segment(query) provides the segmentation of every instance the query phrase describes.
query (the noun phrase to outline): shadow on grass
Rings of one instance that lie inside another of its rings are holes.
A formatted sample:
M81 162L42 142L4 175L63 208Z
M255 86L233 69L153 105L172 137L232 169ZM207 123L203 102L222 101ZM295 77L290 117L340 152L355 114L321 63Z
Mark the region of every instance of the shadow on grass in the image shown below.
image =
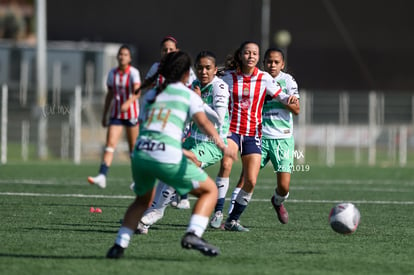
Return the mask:
M101 260L114 261L114 259L106 259L105 255L101 256L93 255L76 256L70 255L43 255L27 254L5 253L0 253L0 258L10 258L33 259L50 259L73 260ZM172 261L182 262L182 258L163 257L159 255L149 255L141 256L127 255L120 259L120 261L125 260L134 260L163 261L167 261L171 262Z
M107 230L88 228L83 229L65 228L54 228L36 227L24 227L26 228L21 228L23 229L33 231L31 230L44 231L59 231L78 232L86 232L105 233L116 234L118 230L119 227L115 228L113 229L115 230Z
M182 224L164 223L158 223L152 226L151 225L151 229L159 230L163 230L178 229L183 230L187 228L189 226L186 224Z
M26 254L22 254L4 253L0 253L0 257L22 258L42 259L101 259L105 257L99 256L87 256L59 255L44 255Z
M285 254L298 255L322 255L326 254L325 252L317 251L293 251L289 252L284 252Z
M65 226L63 227L23 227L22 229L26 230L49 231L56 231L79 232L87 232L104 233L117 234L118 230L121 225L118 221L118 223L115 222L109 227L114 228L109 230L99 229L92 227L90 223L86 224L80 223L64 223L54 224L57 226ZM156 231L175 230L185 230L187 227L187 225L182 224L162 223L158 223L160 224L153 225L150 230ZM85 228L79 228L83 226ZM105 226L108 227L108 225Z

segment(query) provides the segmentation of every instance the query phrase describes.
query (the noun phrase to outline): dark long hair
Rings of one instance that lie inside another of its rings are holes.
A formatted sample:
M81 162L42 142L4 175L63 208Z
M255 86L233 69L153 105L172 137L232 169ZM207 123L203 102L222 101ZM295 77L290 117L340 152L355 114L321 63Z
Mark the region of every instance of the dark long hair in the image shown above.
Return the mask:
M162 58L159 65L157 72L151 77L145 80L140 89L144 89L152 85L152 84L158 77L160 75L165 79L160 85L156 87L156 94L154 98L149 101L149 103L153 103L158 95L166 88L169 84L177 82L181 79L184 74L190 70L191 64L191 58L187 53L180 51L169 53Z
M240 70L242 66L242 62L240 56L244 48L247 44L251 44L251 43L256 45L260 48L259 44L256 42L248 40L249 41L244 41L239 47L233 54L226 57L224 70Z

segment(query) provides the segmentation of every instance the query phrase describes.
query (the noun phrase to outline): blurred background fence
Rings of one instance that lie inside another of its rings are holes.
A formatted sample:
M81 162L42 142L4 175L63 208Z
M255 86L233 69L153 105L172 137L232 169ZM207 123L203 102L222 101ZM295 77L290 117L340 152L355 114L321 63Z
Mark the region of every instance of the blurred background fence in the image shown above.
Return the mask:
M62 160L77 163L92 161L99 161L106 136L106 130L101 125L101 117L106 90L105 81L109 69L116 65L116 54L120 44L96 43L66 43L49 42L48 47L48 84L47 105L37 109L37 99L34 72L34 47L18 46L14 44L0 43L0 82L2 86L1 95L1 162L13 161ZM308 89L304 87L300 89L301 103L301 114L295 118L296 169L304 170L313 165L357 165L414 166L414 92L400 91L375 91L363 90L357 91ZM38 125L40 118L47 120L46 140L47 156L39 156L39 129ZM128 161L127 144L122 140L117 149L116 161ZM141 78L147 72L141 71Z

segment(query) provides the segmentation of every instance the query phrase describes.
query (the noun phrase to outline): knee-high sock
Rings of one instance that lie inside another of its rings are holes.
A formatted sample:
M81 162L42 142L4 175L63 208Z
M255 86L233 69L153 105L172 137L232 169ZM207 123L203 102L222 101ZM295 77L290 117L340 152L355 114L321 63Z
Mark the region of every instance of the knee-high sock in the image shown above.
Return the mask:
M240 217L246 208L248 204L251 199L253 193L248 193L242 189L241 189L236 199L233 210L232 211L229 215L228 219L229 221L234 220L239 220Z
M231 199L228 211L228 215L229 214L232 212L235 202L236 198L237 198L238 194L241 189L240 187L236 187L233 192L231 196Z
M217 202L215 208L215 212L219 211L223 212L224 205L225 201L226 194L229 186L229 178L216 177L216 183L218 190L218 197Z
M176 192L175 189L160 181L159 182L156 189L156 193L150 209L156 209L162 212L163 213L165 209L168 205L174 198L176 196Z

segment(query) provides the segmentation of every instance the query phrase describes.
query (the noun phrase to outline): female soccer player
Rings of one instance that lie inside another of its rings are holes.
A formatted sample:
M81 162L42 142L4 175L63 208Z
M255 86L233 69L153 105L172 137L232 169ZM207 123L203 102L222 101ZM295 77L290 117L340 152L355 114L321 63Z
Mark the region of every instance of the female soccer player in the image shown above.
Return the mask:
M138 125L139 107L138 99L140 94L133 93L139 89L141 82L139 70L131 65L132 58L130 48L126 45L122 45L119 50L117 56L118 62L118 66L110 71L107 78L107 84L108 90L105 101L102 119L102 126L108 128L104 153L98 176L94 177L88 177L88 183L97 185L101 188L106 188L106 178L108 170L112 162L115 149L121 135L124 127L126 128L126 134L129 147L129 152L131 153L139 131ZM110 116L109 123L107 120L109 109L110 111Z
M180 199L175 197L175 190L168 186L164 183L160 182L157 187L157 191L155 196L155 200L152 206L156 208L161 208L165 209L165 205L156 205L157 201L163 200L164 202L169 201L173 198L174 207L181 209L190 209L190 202L187 197L187 194L183 194L180 201ZM161 53L161 58L167 54L171 52L175 52L180 50L178 47L178 41L172 35L167 35L162 39L160 43ZM145 77L146 80L150 79L154 76L158 69L160 62L155 62L151 67ZM196 77L192 69L190 67L190 76L187 83L184 84L190 88L192 84ZM161 212L155 211L157 212L152 212L153 220L157 220L162 218ZM154 85L159 85L163 82L163 78L160 74L154 82Z
M261 167L262 169L270 160L277 175L277 185L273 196L271 202L275 210L279 221L283 224L288 223L288 212L282 203L289 197L289 189L294 157L293 120L292 114L298 115L300 111L299 101L286 105L271 99L266 98L265 101L262 114L263 118L262 152ZM265 52L264 59L264 63L265 71L269 73L280 85L285 93L289 95L293 95L299 99L298 85L293 77L289 74L282 71L285 65L284 60L284 56L282 50L275 48L270 48ZM237 193L237 189L240 189L243 185L243 175L241 175L238 185L233 194Z
M233 209L224 223L224 229L231 231L250 231L239 223L239 219L251 199L260 168L261 156L262 116L262 111L264 100L267 95L285 104L296 102L298 100L293 96L289 96L282 92L280 85L267 73L260 70L256 67L259 60L259 47L257 43L249 41L245 41L236 52L234 58L236 66L234 70L223 76L223 80L229 85L230 95L230 131L228 137L228 145L231 150L236 150L240 151L244 176L244 185L237 195ZM232 160L224 156L223 161L232 164ZM221 210L216 207L216 211Z
M193 87L202 99L204 103L204 109L209 119L214 125L225 143L229 125L228 104L229 98L228 85L216 76L217 72L216 57L212 52L206 51L202 51L196 56L195 67L197 78L193 83ZM205 168L213 164L222 159L223 154L213 141L198 128L196 124L192 124L190 131L190 136L186 138L182 147L194 153L194 158L192 159L198 167ZM168 192L175 192L168 186L161 190L158 188L152 205L144 214L138 226L138 232L141 234L147 234L149 227L163 217L165 209L172 199L167 196Z
M130 240L136 229L140 218L153 200L154 187L157 178L171 185L181 194L189 192L198 197L186 233L181 241L182 248L195 249L208 256L215 256L219 254L219 249L209 244L201 238L207 226L209 216L213 210L217 195L217 189L213 180L201 169L192 162L186 158L182 146L181 138L186 121L190 116L200 129L216 142L216 146L227 156L234 157L204 113L203 100L183 84L188 81L191 62L189 55L183 52L174 52L167 55L160 63L158 71L165 79L163 83L147 93L144 98L140 135L137 139L132 159L132 172L135 183L134 190L136 194L136 199L129 207L125 214L122 225L118 232L115 243L107 253L107 258L119 258L123 255L124 249L128 247Z
M160 52L161 58L171 52L179 51L177 39L170 35L168 35L163 38L160 43ZM150 68L145 77L145 79L148 79L155 75L158 69L159 63L160 62L155 62ZM188 82L185 84L189 87L191 87L192 82L196 79L194 72L190 69L190 76ZM163 78L160 74L157 79L155 84L158 85L163 82Z
M155 208L161 208L165 209L165 205L156 205L157 201L163 200L164 202L174 200L175 205L174 206L180 209L190 209L190 203L187 198L187 194L183 194L181 202L177 197L177 201L175 201L176 194L174 189L162 182L158 182L155 200L152 205ZM178 42L173 36L169 35L163 38L160 43L160 52L161 58L167 54L171 52L179 51ZM155 79L153 75L156 75L159 65L159 62L155 62L151 67L146 76L145 80L153 83L153 85L160 85L163 81L163 75L158 75ZM193 82L196 78L194 72L190 67L190 76L187 83L184 84L190 88ZM152 220L156 221L157 220L162 218L162 213L158 211L152 212L151 213ZM133 189L133 183L130 188Z

